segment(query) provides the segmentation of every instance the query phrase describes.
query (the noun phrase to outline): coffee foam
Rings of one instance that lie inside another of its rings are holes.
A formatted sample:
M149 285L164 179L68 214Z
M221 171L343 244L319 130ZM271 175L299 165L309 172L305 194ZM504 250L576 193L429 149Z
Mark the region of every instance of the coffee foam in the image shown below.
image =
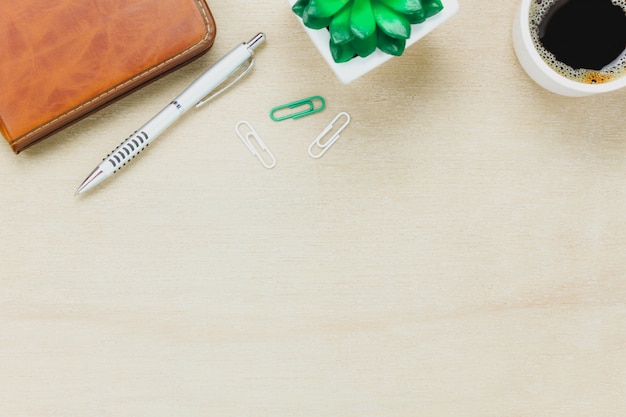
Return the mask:
M544 61L554 70L558 73L568 78L582 83L591 84L605 83L622 76L626 73L626 50L613 62L600 71L584 69L575 69L561 62L550 52L544 48L539 38L539 25L551 7L557 0L532 0L529 13L529 20L531 37L537 51ZM613 4L622 8L626 14L626 0L610 0Z

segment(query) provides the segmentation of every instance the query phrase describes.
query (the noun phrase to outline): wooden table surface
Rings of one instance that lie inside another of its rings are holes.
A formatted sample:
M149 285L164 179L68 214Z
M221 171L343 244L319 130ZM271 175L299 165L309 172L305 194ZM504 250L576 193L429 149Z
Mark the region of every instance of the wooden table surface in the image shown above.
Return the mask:
M0 416L7 417L163 416L330 417L430 416L475 417L567 416L620 417L626 415L626 90L588 98L562 98L537 87L520 68L512 48L511 27L518 1L464 0L457 15L395 59L349 85L341 84L322 60L284 1L254 2L210 1L218 27L216 42L207 55L15 157L7 145L0 149L0 210L2 217L0 268ZM262 30L269 40L257 51L257 66L248 78L204 109L187 115L122 172L90 194L73 197L75 189L98 161L227 51ZM274 170L264 170L233 133L239 119L251 122L278 159ZM273 106L318 94L328 101L324 112L295 121L272 122L267 115ZM352 123L325 156L315 161L307 155L307 146L340 110L352 115Z

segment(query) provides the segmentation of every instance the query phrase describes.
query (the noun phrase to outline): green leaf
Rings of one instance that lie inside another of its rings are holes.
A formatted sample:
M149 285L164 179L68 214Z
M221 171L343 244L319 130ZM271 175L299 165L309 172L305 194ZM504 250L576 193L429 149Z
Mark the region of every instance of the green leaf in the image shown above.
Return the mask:
M402 39L393 38L387 35L381 30L379 28L378 33L378 41L377 45L380 50L386 53L391 55L398 56L402 55L405 49L406 41Z
M406 17L381 3L375 3L373 8L375 19L379 28L390 37L401 39L406 39L410 37L411 31L410 23Z
M346 62L352 59L357 55L351 42L342 44L336 44L331 40L329 44L331 53L333 60L337 63L341 63Z
M424 11L425 10L419 10L421 11L413 12L415 13L405 15L405 16L411 24L418 24L424 22L426 18Z
M320 29L325 28L329 26L333 18L327 17L323 18L311 16L308 11L308 7L304 11L302 18L305 26L312 29Z
M422 9L422 5L420 0L378 0L383 3L392 9L404 14L409 14L417 11Z
M376 30L376 23L371 5L370 0L354 0L352 8L351 21L350 23L352 32L354 33L357 38L365 39L371 36Z
M369 38L363 39L356 38L352 41L352 45L357 55L363 57L367 57L375 51L377 47L377 32L375 31Z
M440 0L423 0L422 4L423 4L424 9L425 13L425 17L428 18L433 16L440 12L443 8L443 6Z
M351 5L348 4L334 16L330 25L330 32L332 41L337 44L341 44L349 42L354 39L354 35L350 28Z
M296 14L302 18L305 9L309 4L310 0L297 0L295 4L292 7L292 11Z
M308 12L311 16L320 17L329 17L334 15L346 5L350 0L310 0Z

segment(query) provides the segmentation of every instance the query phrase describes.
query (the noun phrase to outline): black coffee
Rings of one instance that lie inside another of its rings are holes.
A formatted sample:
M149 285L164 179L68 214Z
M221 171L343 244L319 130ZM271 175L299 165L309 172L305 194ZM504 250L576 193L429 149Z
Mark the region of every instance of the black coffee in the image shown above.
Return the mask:
M533 0L530 13L531 32L540 55L553 69L569 78L586 83L597 83L609 81L624 74L626 70L626 0Z

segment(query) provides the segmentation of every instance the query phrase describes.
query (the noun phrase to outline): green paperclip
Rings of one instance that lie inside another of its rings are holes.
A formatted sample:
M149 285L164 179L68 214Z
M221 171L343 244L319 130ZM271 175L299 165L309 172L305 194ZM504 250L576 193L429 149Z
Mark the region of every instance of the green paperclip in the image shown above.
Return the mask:
M275 107L270 112L270 118L276 122L291 118L291 119L295 119L319 112L325 108L325 101L323 97L319 96L313 96L311 97ZM286 109L291 110L296 110L295 112L291 112L283 115L276 116L276 113ZM297 110L303 106L304 110ZM316 102L320 103L316 108Z

